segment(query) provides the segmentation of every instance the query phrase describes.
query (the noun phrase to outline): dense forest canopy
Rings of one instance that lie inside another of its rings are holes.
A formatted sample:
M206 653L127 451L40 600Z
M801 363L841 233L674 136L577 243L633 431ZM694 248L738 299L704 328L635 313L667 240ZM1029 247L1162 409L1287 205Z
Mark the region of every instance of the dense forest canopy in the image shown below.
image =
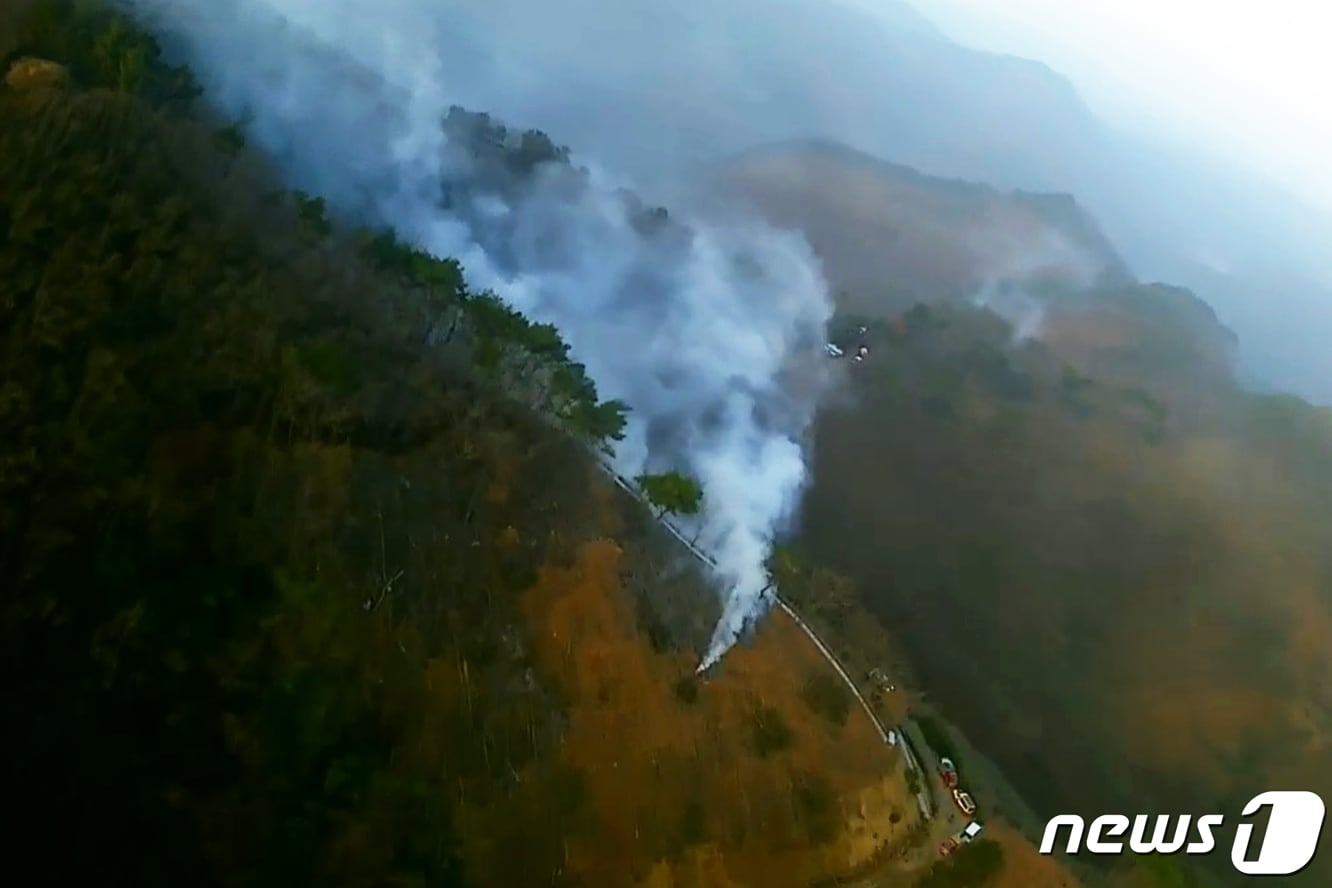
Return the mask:
M649 520L608 493L594 461L624 437L627 405L603 397L558 330L471 286L459 262L427 253L393 232L350 226L318 196L288 189L238 121L218 118L187 68L166 62L156 40L101 2L13 0L0 12L0 575L6 710L16 715L4 761L14 867L42 872L51 883L118 877L139 884L651 884L662 866L760 885L844 869L870 785L880 803L862 831L896 849L916 834L894 770L881 760L839 685L795 653L799 632L736 653L740 680L700 688L679 625L715 622L715 600ZM872 344L871 358L846 378L856 409L829 408L818 424L818 477L801 530L773 559L777 582L819 626L847 635L861 606L899 637L952 716L1046 808L1228 809L1261 787L1286 783L1332 792L1323 752L1332 717L1327 640L1332 623L1332 410L1234 385L1232 336L1191 293L1117 274L1078 294L1049 292L1043 335L1018 344L1001 318L959 303L837 319L834 329ZM443 204L469 213L473 187L521 193L536 177L576 197L588 178L550 138L456 107L441 122L477 177L443 185ZM709 504L709 491L666 466L636 479L657 511L689 516ZM668 258L686 249L692 233L664 210L619 193L637 234ZM998 846L981 844L926 876L929 885L994 877ZM1027 196L1042 212L1087 221L1067 205ZM623 603L650 587L662 613ZM795 552L854 577L798 566Z
M1235 380L1237 337L1198 295L1179 287L1133 280L1120 268L1089 282L1003 257L970 266L968 222L1000 208L1007 228L1024 230L1009 201L1068 210L1071 202L918 176L843 148L778 145L722 167L717 176L780 220L807 232L843 292L828 335L847 350L868 344L871 355L848 374L848 395L825 411L817 425L815 480L794 546L813 562L850 575L858 598L907 649L931 695L1045 814L1073 810L1217 810L1240 803L1251 787L1332 780L1319 755L1332 712L1317 676L1327 667L1326 643L1313 641L1332 608L1332 411L1289 396L1248 391ZM799 601L828 625L844 621L845 599ZM1084 241L1096 233L1068 214L1059 224ZM1039 260L1041 238L1005 242Z
M691 682L700 647L718 616L714 589L640 504L617 493L596 462L624 433L626 405L603 399L554 326L532 322L492 294L471 289L459 263L418 250L393 231L349 227L321 197L285 188L270 161L248 144L246 122L218 118L186 69L166 64L154 39L102 3L38 0L0 8L0 362L0 564L6 711L15 714L4 758L11 866L57 885L114 878L138 885L659 885L674 872L729 872L739 885L818 881L911 841L917 827L896 761L863 721L828 722L800 697L801 678L828 668L793 625L779 626L704 689ZM548 139L455 109L444 123L500 134L495 161L519 172L565 157ZM699 482L675 469L642 477L659 506L686 515L705 501ZM648 237L671 228L669 215L622 195Z
M1235 383L1230 364L1231 335L1191 293L1162 285L1118 284L1051 307L1042 336L1016 344L1006 323L962 305L921 307L891 321L864 318L872 358L855 370L853 409L829 409L819 426L814 489L806 500L801 544L811 558L853 576L863 601L903 643L932 693L1045 813L1076 810L1232 811L1263 787L1286 784L1332 792L1322 744L1332 727L1332 698L1321 678L1332 659L1324 633L1332 618L1332 412L1288 396L1247 392Z
M458 264L421 253L389 233L348 230L331 223L319 198L282 190L236 124L209 119L188 70L163 63L156 41L101 4L42 0L5 6L0 61L10 73L0 91L0 330L4 370L0 400L0 542L7 710L18 716L5 758L7 804L25 826L14 851L53 881L106 871L138 884L462 883L453 818L458 793L484 794L550 740L537 729L539 700L478 692L461 713L432 700L429 663L464 664L486 678L522 590L542 558L555 554L549 485L517 482L580 456L577 439L608 446L622 433L625 406L602 400L553 327L531 323L490 294L469 291ZM521 492L502 504L488 492L501 476ZM532 542L516 548L491 544L507 536Z

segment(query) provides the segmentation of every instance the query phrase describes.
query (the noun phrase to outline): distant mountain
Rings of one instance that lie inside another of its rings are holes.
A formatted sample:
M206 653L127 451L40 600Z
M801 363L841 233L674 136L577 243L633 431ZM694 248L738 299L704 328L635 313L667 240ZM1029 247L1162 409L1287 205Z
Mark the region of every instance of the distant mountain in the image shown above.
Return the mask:
M1332 219L1247 173L1143 137L1115 132L1094 114L1067 79L1039 62L960 47L905 3L880 4L859 0L681 0L670 5L628 0L610 6L575 0L554 11L532 0L498 0L466 11L441 12L440 69L460 102L530 122L586 156L645 183L673 178L761 145L809 138L827 139L939 176L985 182L999 188L1071 193L1097 218L1138 276L1189 286L1214 305L1239 334L1251 376L1323 400L1332 400L1332 375L1319 345L1300 335L1303 330L1332 328L1332 287L1322 259L1332 251ZM1274 269L1287 281L1274 288Z
M870 12L841 3L803 0L688 0L666 5L633 0L608 6L575 0L553 13L528 0L500 0L447 15L440 66L463 104L491 107L501 116L523 119L622 171L640 175L659 174L770 142L819 135L935 173L985 180L1001 186L1047 188L1060 179L1061 157L1094 149L1099 125L1068 82L1037 62L971 51L952 43L908 5L897 3ZM486 51L503 43L502 55ZM595 43L596 54L578 48Z
M820 257L844 308L879 316L903 311L915 303L968 298L988 283L1006 280L1043 278L1088 285L1102 278L1123 279L1129 274L1126 264L1089 214L1071 196L1000 190L986 185L925 175L904 165L887 162L839 144L817 139L772 145L739 155L712 168L704 179L706 189L740 197L774 223L803 231Z
M1000 190L981 184L930 176L831 142L809 140L766 146L714 166L700 184L708 194L742 200L774 224L803 232L821 259L841 312L865 319L892 319L920 303L982 305L1000 316L1021 335L1036 335L1052 356L1096 377L1151 388L1181 415L1204 415L1214 406L1217 386L1227 393L1233 385L1237 339L1209 305L1186 288L1139 283L1091 215L1069 195Z

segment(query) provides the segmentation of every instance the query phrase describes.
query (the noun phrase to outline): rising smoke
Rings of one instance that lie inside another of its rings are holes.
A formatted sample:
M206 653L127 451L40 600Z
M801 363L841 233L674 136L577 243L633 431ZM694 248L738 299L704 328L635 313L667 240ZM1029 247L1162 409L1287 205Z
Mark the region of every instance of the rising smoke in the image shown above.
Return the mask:
M1031 339L1039 338L1045 318L1045 305L1030 295L1021 283L1008 279L989 279L970 299L975 307L987 309L1002 318L1011 328L1013 344L1019 344Z
M1044 227L1034 231L1025 231L1018 237L1009 232L987 228L978 229L969 234L970 245L985 273L983 282L970 298L972 305L994 312L1010 326L1014 345L1040 337L1045 320L1046 302L1033 294L1034 284L1057 282L1062 292L1084 292L1111 269L1053 228Z
M738 218L689 219L670 237L647 237L637 229L615 183L594 168L577 189L555 172L521 183L478 183L476 169L441 126L449 106L540 85L523 81L521 59L472 56L469 70L442 49L469 18L456 4L392 0L132 0L133 8L157 24L192 67L223 111L249 120L249 137L278 159L293 185L325 196L336 210L365 223L386 223L435 254L458 257L474 287L492 289L529 317L557 325L606 398L618 398L632 407L626 438L617 449L614 468L624 476L676 467L695 473L705 488L704 510L697 523L701 546L715 557L727 598L702 667L714 663L767 607L765 562L772 538L790 518L806 479L804 440L821 388L824 364L817 356L831 307L818 265L802 239ZM465 197L442 209L443 189Z

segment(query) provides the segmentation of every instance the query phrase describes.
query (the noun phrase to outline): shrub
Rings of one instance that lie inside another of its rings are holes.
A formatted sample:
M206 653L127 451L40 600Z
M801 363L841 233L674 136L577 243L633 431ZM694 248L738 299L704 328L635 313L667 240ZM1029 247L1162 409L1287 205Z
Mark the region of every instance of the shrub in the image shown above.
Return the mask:
M825 777L818 774L805 773L799 776L796 781L793 798L796 813L809 841L815 844L824 844L836 838L841 828L841 813L836 793Z
M764 758L787 749L793 744L793 732L777 710L769 706L761 705L753 713L751 725L751 748L757 757Z
M989 840L979 840L962 846L950 856L936 863L917 884L916 888L977 888L998 874L1003 868L1003 847L997 843Z
M801 700L814 712L838 727L844 726L852 708L852 698L839 679L826 672L819 672L810 676L805 682L801 692Z

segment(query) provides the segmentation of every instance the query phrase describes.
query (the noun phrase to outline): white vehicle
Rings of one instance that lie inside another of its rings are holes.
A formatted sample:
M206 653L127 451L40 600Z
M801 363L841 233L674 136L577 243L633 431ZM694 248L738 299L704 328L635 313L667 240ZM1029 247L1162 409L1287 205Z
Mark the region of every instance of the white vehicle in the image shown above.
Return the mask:
M832 357L836 358L844 356L844 351L839 347L832 343L826 343L825 348L826 352Z
M964 828L960 834L962 841L969 842L975 839L982 831L982 824L976 821L970 821Z

